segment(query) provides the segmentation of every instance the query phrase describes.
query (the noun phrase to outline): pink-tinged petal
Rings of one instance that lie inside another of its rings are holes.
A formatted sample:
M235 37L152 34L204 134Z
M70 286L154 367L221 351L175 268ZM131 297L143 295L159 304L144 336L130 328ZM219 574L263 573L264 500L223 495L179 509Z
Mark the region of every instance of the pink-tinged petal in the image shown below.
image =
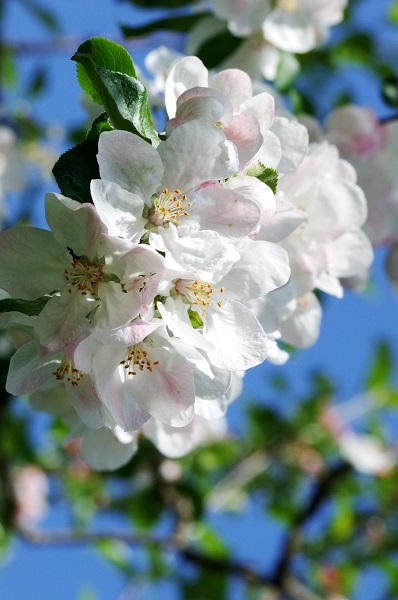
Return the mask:
M239 239L248 235L258 226L262 215L262 208L259 202L252 200L253 194L251 188L246 195L246 188L231 189L212 187L203 187L196 192L192 199L192 206L190 210L190 224L193 220L198 226L199 230L212 230L223 236L232 240ZM178 229L180 235L184 236L184 225ZM254 193L260 196L258 187Z
M267 357L268 339L258 320L248 308L236 301L228 302L218 311L207 314L205 336L214 345L214 351L207 351L209 359L216 367L229 370L245 370L262 363Z
M232 103L233 109L235 113L242 112L242 104L249 100L252 96L252 84L251 79L247 73L239 69L225 69L209 78L209 87L219 91L226 96Z
M125 370L121 362L125 355L126 348L116 348L111 346L99 345L93 361L93 375L98 395L119 427L126 431L132 431L138 429L148 420L150 416L144 405L139 405L134 398L130 398L127 409L125 396L126 392L125 374Z
M166 108L169 118L174 118L176 110L176 103L179 96L188 89L198 86L206 87L208 83L208 73L207 69L197 57L193 56L181 58L171 70L165 82L165 102Z
M263 144L263 136L261 135L259 123L255 117L251 115L236 115L233 119L231 124L224 128L224 133L228 139L236 146L239 156L240 167L242 167L248 163L256 154Z
M81 456L90 467L98 471L107 470L115 470L126 464L130 460L137 450L137 443L136 438L131 437L131 441L123 444L118 438L113 431L107 428L103 428L95 431L89 430L84 431L80 452Z
M32 300L44 295L49 294L65 286L64 268L70 255L55 239L51 232L31 227L18 227L0 232L0 287L16 298Z
M124 238L131 241L138 242L145 231L146 220L143 219L142 212L145 205L143 198L120 187L118 184L103 180L92 180L91 185L91 192L94 204L101 219L108 229L110 234Z
M196 119L203 119L213 123L221 124L224 127L230 124L233 116L233 108L229 99L224 95L213 89L205 87L196 87L188 90L181 95L177 101L176 120L186 121Z
M251 115L258 120L262 134L264 134L271 126L273 122L275 113L275 101L272 95L267 92L262 92L247 99L240 107L239 112L243 114Z
M242 196L255 203L261 208L261 225L268 222L274 215L276 207L276 202L274 194L270 187L255 177L244 175L239 175L239 176L232 178L224 184L224 189L234 190L240 193Z
M54 351L59 350L88 334L90 325L85 316L95 307L95 301L89 301L88 296L83 296L79 290L73 289L70 294L65 292L60 296L53 296L47 303L35 321L35 327L37 335L42 345L46 347L48 351Z
M191 273L194 278L213 283L219 281L230 269L240 256L231 245L227 244L219 234L213 231L205 231L193 232L188 236L180 238L175 227L170 224L168 228L161 231L161 235L157 234L150 234L150 244L161 252L165 252L165 266L169 269L184 273Z
M95 334L96 339L103 343L116 348L124 348L135 345L139 343L154 332L162 325L161 321L149 322L138 319L123 327L111 331L103 330L105 331L97 330Z
M83 375L76 386L68 382L65 383L66 392L69 400L79 416L86 425L91 429L97 430L102 427L104 423L101 412L102 406L101 402L97 394L92 378L88 375Z
M158 150L164 166L164 175L160 186L173 190L178 188L184 193L209 180L226 178L239 169L238 155L234 145L226 139L224 134L214 125L201 120L194 120L181 125L174 130L166 141L160 143Z
M322 315L322 309L320 304L316 297L312 292L298 298L296 310L285 320L281 322L279 327L282 339L286 342L298 348L306 348L314 344L319 335L320 326Z
M34 391L45 383L53 378L55 384L55 378L54 373L60 365L63 355L62 353L43 355L38 354L38 347L36 342L32 340L19 348L11 358L9 371L6 384L6 388L8 392L14 395L22 395Z
M96 255L96 241L100 234L106 231L106 227L101 221L93 205L89 204L82 204L59 194L51 193L47 193L45 200L46 219L57 241L66 248L71 248L76 256L86 255L92 261Z
M148 349L148 355L151 362L159 361L158 365L154 363L151 371L145 368L141 371L137 370L137 374L126 378L124 408L126 419L128 418L130 409L130 402L134 401L154 417L171 426L180 427L189 423L192 418L194 410L195 392L192 370L188 362L182 356L160 349Z
M99 139L99 151L97 158L100 170L101 179L116 183L126 190L137 195L145 201L149 201L158 186L163 173L163 167L157 151L148 143L141 138L129 132L120 130L115 130L102 133Z

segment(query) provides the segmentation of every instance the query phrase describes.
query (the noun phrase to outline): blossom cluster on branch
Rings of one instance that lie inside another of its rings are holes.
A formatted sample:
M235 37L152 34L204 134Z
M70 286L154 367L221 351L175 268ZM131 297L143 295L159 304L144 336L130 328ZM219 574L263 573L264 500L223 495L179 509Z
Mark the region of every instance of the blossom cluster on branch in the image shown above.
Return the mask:
M142 433L150 438L166 456L181 456L203 437L219 435L227 405L239 394L241 374L267 359L282 364L289 356L277 340L305 348L317 339L322 309L313 291L317 289L342 297L341 278L355 277L367 270L372 260L372 247L362 228L367 216L365 196L356 183L355 169L327 141L308 146L308 130L287 112L275 116L274 97L266 91L254 93L250 76L235 68L211 75L197 57L186 57L176 63L165 82L165 104L168 115L164 134L158 135L152 128L144 89L123 50L115 44L96 38L83 44L75 55L84 89L108 111L95 121L85 143L62 156L54 171L62 193L48 193L44 202L49 231L25 226L0 233L0 287L9 295L1 324L9 327L18 348L11 360L6 389L13 394L32 394L33 405L61 415L71 427L70 437L82 437L81 455L95 468L116 468L131 458ZM88 198L79 187L68 197L69 184L82 175L75 173L74 157L94 149L95 169L86 175ZM103 59L110 47L126 70L105 68Z

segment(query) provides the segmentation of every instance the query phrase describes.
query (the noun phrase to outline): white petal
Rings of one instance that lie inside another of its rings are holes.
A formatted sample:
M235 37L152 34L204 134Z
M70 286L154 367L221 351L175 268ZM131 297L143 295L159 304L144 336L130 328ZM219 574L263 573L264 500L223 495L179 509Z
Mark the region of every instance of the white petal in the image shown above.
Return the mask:
M206 87L208 82L208 72L201 60L194 56L189 56L182 59L175 64L166 80L165 87L165 98L166 110L170 119L175 116L177 98L186 90L197 86Z
M258 321L249 309L238 302L232 301L225 304L220 311L215 311L207 316L205 336L215 346L215 352L208 351L209 360L216 366L222 369L233 370L245 370L262 363L267 358L267 337Z
M137 449L137 442L135 438L129 443L121 443L110 429L105 428L96 431L88 430L84 432L82 443L80 451L82 457L91 468L98 470L115 470L127 463L135 453Z
M110 234L121 237L128 240L138 242L145 230L144 228L146 223L142 216L142 212L145 205L143 199L135 194L121 188L118 184L102 180L92 180L91 185L91 192L94 203L100 217L109 230Z
M163 173L163 167L157 151L148 143L141 138L127 131L115 130L102 133L99 139L99 151L97 158L100 169L101 179L116 183L126 190L137 195L145 201L149 201L158 186Z

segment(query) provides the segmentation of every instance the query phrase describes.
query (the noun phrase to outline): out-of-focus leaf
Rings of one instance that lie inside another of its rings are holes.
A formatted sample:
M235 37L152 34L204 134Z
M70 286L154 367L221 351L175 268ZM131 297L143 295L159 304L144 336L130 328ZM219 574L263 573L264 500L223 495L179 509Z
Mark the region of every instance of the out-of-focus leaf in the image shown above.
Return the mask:
M349 62L361 64L368 66L374 62L375 50L372 38L367 33L359 32L344 39L335 45L331 51L333 60L337 63L342 63Z
M46 88L48 80L48 74L46 69L40 67L36 69L29 84L26 94L30 98L34 99L44 92Z
M61 27L58 20L52 11L49 10L38 2L36 2L33 0L20 0L26 8L46 29L52 33L61 33Z
M82 203L87 202L92 203L90 188L91 179L100 179L99 167L96 158L98 151L98 143L93 140L87 140L62 154L54 166L52 171L62 194L77 201Z
M350 493L344 494L340 493L335 499L335 516L331 523L331 531L333 538L339 542L349 539L352 535L353 528L355 523L355 516L352 499L349 494Z
M227 577L222 573L218 573L213 570L207 570L203 568L195 580L191 581L186 581L181 585L182 596L183 600L223 600L226 598L227 588Z
M279 91L283 92L289 89L292 85L298 75L300 71L300 64L297 58L293 54L286 52L280 52L280 61L278 66L275 84Z
M26 315L33 316L39 315L50 298L50 296L46 296L33 300L16 299L8 298L0 300L0 313L13 312L13 311L22 313Z
M394 75L386 77L383 81L382 86L382 96L386 103L395 108L398 108L398 77Z
M385 342L380 342L376 347L372 365L371 366L367 377L366 384L367 390L387 383L391 377L393 366L390 346Z
M96 547L98 552L109 562L128 577L131 577L132 573L131 560L131 552L129 546L123 542L118 540L102 540L97 542Z
M220 558L226 558L228 555L228 549L224 542L220 537L210 526L203 522L196 522L191 524L192 530L191 539L200 549L202 551L208 555Z
M139 491L130 498L128 508L127 508L129 516L133 519L135 526L139 529L146 530L153 526L159 519L163 512L164 505L158 491L153 487L149 487Z
M132 38L151 34L162 30L185 33L200 21L204 17L206 13L197 13L199 14L183 15L176 15L172 17L156 20L144 25L138 26L121 25L122 34L126 38Z
M214 68L237 50L242 43L242 38L235 37L227 30L209 39L201 45L196 54L202 61L208 69Z
M393 0L388 8L388 17L390 21L394 24L398 24L398 0Z
M18 77L18 71L15 59L15 56L13 51L5 46L2 46L0 54L0 74L1 82L7 86L11 87L17 83Z

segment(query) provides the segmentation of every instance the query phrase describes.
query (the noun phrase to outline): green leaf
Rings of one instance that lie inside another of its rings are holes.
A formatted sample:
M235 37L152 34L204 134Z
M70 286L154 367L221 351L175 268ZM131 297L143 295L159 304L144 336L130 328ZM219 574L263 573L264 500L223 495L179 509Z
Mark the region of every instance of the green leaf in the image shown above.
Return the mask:
M0 313L11 312L17 312L22 313L26 315L33 316L39 315L50 298L50 296L45 296L34 300L15 299L7 298L0 301Z
M197 13L199 14L185 15L178 15L168 18L153 21L142 26L134 27L122 24L121 29L124 37L128 38L133 37L142 36L157 32L160 30L164 30L185 33L203 18L206 13Z
M112 126L118 129L126 130L139 135L154 145L160 142L152 123L146 89L136 78L133 63L125 60L125 50L120 56L119 45L108 42L104 47L99 42L100 38L93 38L80 46L78 50L72 59L81 65L78 76L81 85L91 98L103 105L109 117ZM86 74L82 77L82 68ZM121 67L126 72L119 72ZM115 50L116 56L111 56Z
M110 131L114 128L110 125L108 117L106 113L103 113L97 117L93 122L91 127L87 134L86 139L91 140L97 141L101 133L105 131Z
M278 182L278 173L275 169L267 167L258 161L252 165L246 172L247 175L255 177L270 187L274 194L276 193Z
M135 69L134 64L129 54L121 45L101 37L93 37L80 45L76 53L71 59L77 61L77 74L78 80L82 88L93 101L102 104L102 100L89 76L86 71L84 64L75 57L80 54L87 57L90 57L94 64L105 68L113 72L125 73L136 79L137 75Z
M390 346L385 342L380 342L376 347L372 365L371 366L366 382L367 389L371 389L375 387L380 386L388 382L392 374L393 364Z
M100 179L99 169L96 157L98 150L98 143L94 140L87 140L62 154L54 166L52 171L62 194L77 201L82 203L87 202L92 203L90 188L91 179Z

